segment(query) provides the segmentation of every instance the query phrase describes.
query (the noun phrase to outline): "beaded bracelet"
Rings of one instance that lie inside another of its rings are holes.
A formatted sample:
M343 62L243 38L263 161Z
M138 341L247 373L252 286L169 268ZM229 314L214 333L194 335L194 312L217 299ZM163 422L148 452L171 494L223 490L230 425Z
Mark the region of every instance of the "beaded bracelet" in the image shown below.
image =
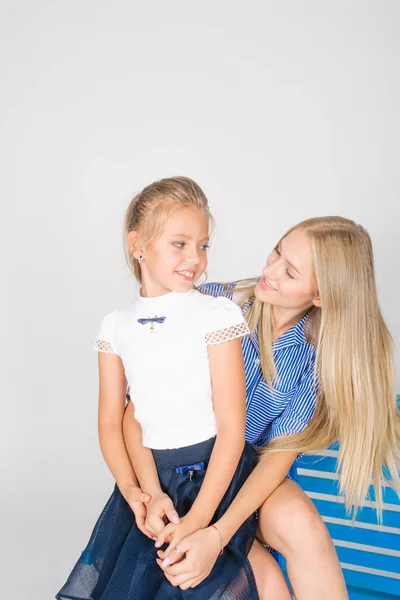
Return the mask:
M212 527L218 532L220 540L221 547L221 551L219 555L220 556L222 555L224 551L223 540L222 535L219 529L214 524L210 526Z

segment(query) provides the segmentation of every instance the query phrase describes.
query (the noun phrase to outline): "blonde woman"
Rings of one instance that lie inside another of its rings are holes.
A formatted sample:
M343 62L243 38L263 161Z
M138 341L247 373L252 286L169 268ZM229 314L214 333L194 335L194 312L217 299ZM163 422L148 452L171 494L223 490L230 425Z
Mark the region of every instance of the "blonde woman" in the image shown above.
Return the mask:
M382 506L383 465L387 466L394 487L398 490L400 427L396 402L391 338L379 308L376 291L371 240L367 232L352 221L338 217L322 217L305 221L290 229L280 240L267 259L261 279L232 286L210 285L208 291L215 294L231 293L242 308L252 333L242 341L245 360L247 388L247 420L246 439L262 449L258 464L222 518L216 523L225 545L249 515L258 510L258 537L249 556L255 573L260 596L269 600L287 600L291 597L276 562L264 549L261 542L275 548L286 557L290 579L297 600L345 600L347 593L334 548L324 524L309 499L286 475L297 454L326 447L335 440L340 440L339 475L347 506L356 508L364 502L372 476L375 487L378 507ZM210 529L206 528L182 540L175 537L159 563L169 581L183 589L196 586L208 575L218 556L219 547ZM134 429L132 413L127 412L124 423L124 434L129 450ZM158 535L159 544L168 539L168 528ZM177 543L184 554L182 561L173 550ZM258 377L253 368L256 362L260 362Z

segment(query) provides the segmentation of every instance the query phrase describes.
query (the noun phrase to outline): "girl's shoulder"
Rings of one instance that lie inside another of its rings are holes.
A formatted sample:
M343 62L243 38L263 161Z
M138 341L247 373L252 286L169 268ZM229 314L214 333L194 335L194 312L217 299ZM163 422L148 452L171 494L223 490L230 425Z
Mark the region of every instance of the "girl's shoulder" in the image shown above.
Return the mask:
M112 353L117 353L115 349L116 348L117 328L122 320L122 324L127 322L130 320L134 310L133 305L120 309L115 309L104 316L99 325L94 343L93 348L98 351Z
M134 314L136 309L134 304L130 304L130 305L120 308L115 309L107 313L103 318L101 322L106 326L110 327L116 325L117 321L128 319Z
M203 308L198 314L199 320L203 332L206 336L214 332L224 332L228 331L237 333L237 335L230 335L227 339L231 339L250 333L241 311L240 307L229 298L224 295L211 296L204 293L198 292L196 295L196 299ZM209 342L212 343L220 343L218 342ZM225 339L219 341L225 341Z
M239 286L237 282L219 283L211 282L202 285L198 288L201 293L217 298L226 298L232 301L239 306L243 315L247 315L246 314L253 304L255 300L254 296L243 298L243 294L244 288Z
M229 310L236 311L238 307L233 300L233 294L231 290L228 295L223 291L220 292L216 287L222 284L206 284L210 286L215 286L210 291L210 287L205 290L200 288L193 294L193 298L198 305L203 307L204 310L209 311L221 311L221 312Z

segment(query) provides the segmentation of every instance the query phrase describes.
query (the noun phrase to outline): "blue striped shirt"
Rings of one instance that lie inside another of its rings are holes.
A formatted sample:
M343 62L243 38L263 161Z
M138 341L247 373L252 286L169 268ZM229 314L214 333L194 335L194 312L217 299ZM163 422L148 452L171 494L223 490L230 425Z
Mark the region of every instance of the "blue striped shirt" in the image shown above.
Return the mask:
M275 341L273 345L273 354L278 377L271 390L262 375L257 329L242 339L242 345L246 376L246 440L258 447L264 446L274 438L299 432L305 428L311 417L315 407L316 389L314 377L315 347L308 343L303 332L307 314L300 321ZM225 294L232 299L234 284L230 284L227 291L226 285L210 283L202 286L201 291L214 296ZM248 304L243 307L244 314L248 308Z

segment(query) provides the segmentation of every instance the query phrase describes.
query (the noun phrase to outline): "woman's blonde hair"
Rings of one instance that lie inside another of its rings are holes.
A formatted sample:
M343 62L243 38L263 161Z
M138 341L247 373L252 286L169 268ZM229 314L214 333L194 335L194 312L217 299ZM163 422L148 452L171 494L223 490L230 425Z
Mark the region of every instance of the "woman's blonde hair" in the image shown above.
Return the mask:
M128 241L128 234L132 231L138 232L141 246L145 246L157 237L174 210L180 207L186 207L195 206L204 212L212 223L212 216L209 209L207 198L198 184L188 177L171 177L156 181L145 188L131 200L125 215L124 224L125 252L128 264L139 283L142 283L141 268L139 262L133 255L135 248L130 247Z
M400 415L396 403L393 343L379 306L375 280L373 254L370 236L364 228L350 220L339 217L320 217L304 221L289 230L281 240L295 229L302 228L309 235L315 275L321 307L313 307L305 323L305 335L316 348L316 379L319 383L314 415L308 425L302 432L274 439L263 449L262 454L283 451L303 453L325 448L336 440L340 441L338 465L340 487L348 510L354 507L353 516L365 501L370 483L374 485L379 518L382 513L382 485L388 481L399 493L400 443ZM276 376L272 348L272 307L254 297L255 279L238 284L237 291L241 291L240 302L253 301L246 317L252 330L257 324L263 374L270 386Z

